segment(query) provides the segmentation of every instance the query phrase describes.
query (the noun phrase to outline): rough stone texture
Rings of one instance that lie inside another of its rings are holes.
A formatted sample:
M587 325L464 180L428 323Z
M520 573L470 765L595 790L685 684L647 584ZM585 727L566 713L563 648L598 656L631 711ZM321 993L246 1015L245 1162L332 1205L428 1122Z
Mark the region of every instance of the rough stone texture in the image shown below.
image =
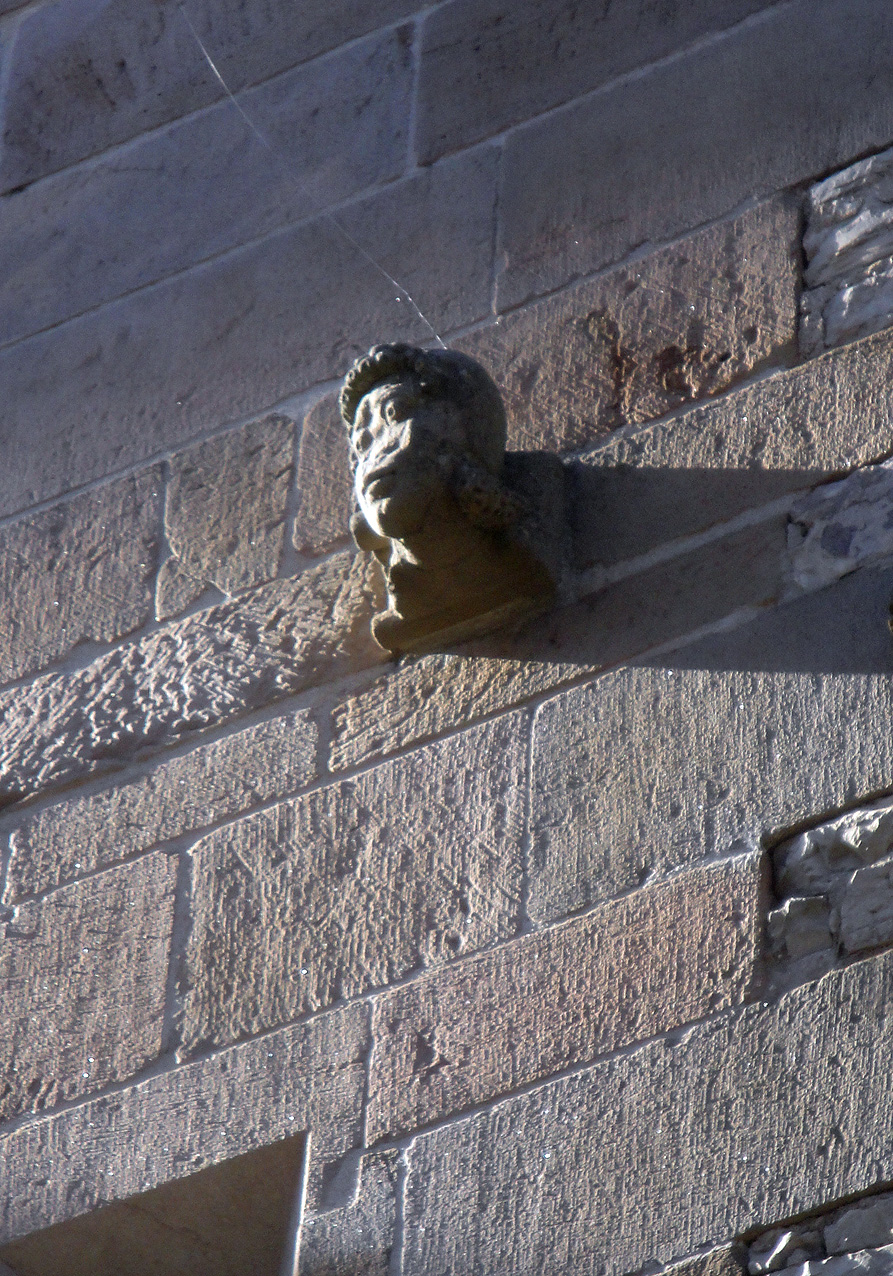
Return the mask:
M158 555L162 480L160 469L156 466L140 474L120 480L0 528L0 680L11 680L50 664L86 640L108 642L139 627L151 617L151 596Z
M868 266L857 276L844 279L837 284L826 285L804 292L801 301L800 349L802 357L814 357L828 348L858 339L888 327L893 323L893 263L888 259Z
M9 836L10 854L5 899L9 903L117 862L156 844L212 824L277 796L283 796L311 781L316 773L317 727L306 710L273 719L195 749L185 755L161 763L149 774L89 796L71 798L18 821Z
M160 1053L165 991L173 915L176 862L161 853L57 892L44 901L21 904L7 923L0 955L0 994L3 1023L4 1083L0 1092L0 1121L26 1111L39 1111L132 1075Z
M781 906L769 913L767 927L769 942L774 953L794 960L833 947L834 941L831 930L830 906L826 898L811 896L795 896L785 900Z
M856 871L847 887L840 906L840 936L843 946L849 954L893 942L893 858Z
M839 1254L860 1249L890 1245L893 1240L893 1196L882 1195L843 1210L835 1220L824 1228L824 1241L829 1254Z
M776 889L780 895L810 895L836 893L836 888L857 870L884 858L893 850L893 801L885 798L825 822L779 844L773 851L773 863Z
M439 7L427 18L423 30L419 109L419 155L424 164L579 95L632 68L656 60L702 36L730 25L765 5L766 0L725 0L706 9L695 1L668 8L632 0L581 9L569 0L525 0L507 7L503 0L457 0Z
M285 542L286 505L295 462L295 423L284 416L272 415L178 453L171 459L165 511L165 530L169 544L182 572L195 581L194 597L211 583L227 594L261 584L277 574ZM166 610L155 605L160 619L166 618Z
M803 367L779 373L712 404L696 408L678 418L611 441L586 456L574 472L579 487L571 505L581 512L574 525L578 567L621 562L797 491L806 489L887 454L893 446L893 340L885 333L859 344L830 354Z
M0 1135L5 1188L0 1206L0 1239L8 1241L112 1201L125 1198L299 1132L311 1131L310 1207L318 1201L323 1166L361 1143L365 1055L369 1045L366 1008L346 1007L199 1062L152 1077L133 1086Z
M275 150L265 148L228 101L90 163L49 179L0 202L0 272L6 280L0 311L0 344L13 341L250 241L401 174L406 163L409 66L408 30L397 30L367 40L334 57L302 67L244 95L242 106Z
M797 501L791 511L789 534L790 576L802 589L815 589L831 583L859 567L890 556L893 551L893 463L864 467L838 482L822 486Z
M810 288L836 280L893 254L893 150L887 150L849 167L811 187L806 202L806 226L803 237L803 247L808 262L803 277Z
M676 1047L662 1041L505 1101L477 1116L416 1138L407 1152L404 1276L445 1276L449 1272L498 1271L506 1276L556 1276L571 1271L600 1271L609 1276L639 1270L647 1262L662 1263L785 1216L796 1216L891 1176L889 1132L893 1109L888 1056L893 1042L893 957L860 963L788 995L776 1006L756 1006L694 1029Z
M749 1246L747 1269L749 1276L761 1276L765 1273L782 1269L790 1264L807 1260L824 1254L821 1234L815 1220L806 1220L801 1224L791 1227L774 1228L760 1237Z
M382 654L369 635L369 620L376 604L375 587L362 560L343 554L292 580L272 582L246 596L181 621L113 651L74 673L46 675L23 690L11 690L0 696L3 725L0 729L0 804L96 772L121 767L147 747L167 746L201 728L214 726L311 685L381 662Z
M226 422L256 415L260 408L343 374L353 358L387 333L391 339L433 340L430 333L388 280L338 230L328 215L282 230L192 270L0 351L0 382L4 387L4 441L20 460L0 483L0 514L8 513L181 444ZM351 237L405 287L439 331L447 331L489 315L496 166L496 150L488 146L402 180L339 211L338 220Z
M190 1050L256 1033L342 999L352 997L516 934L520 922L522 807L527 715L514 714L377 769L258 814L208 836L194 852L194 922L187 948L184 1041Z
M369 1141L400 1135L603 1054L741 1002L752 990L762 925L760 861L755 855L685 874L666 885L650 888L542 933L527 936L484 955L382 995L375 1002L367 1132Z
M889 145L893 130L893 79L886 51L893 39L893 12L872 0L803 0L773 9L726 38L697 48L647 73L593 95L517 130L507 139L501 207L504 215L501 243L507 262L499 283L499 309L508 308L618 259L640 244L668 239L691 227L727 213L744 200L768 194L837 167L859 153Z
M356 1195L347 1206L321 1214L303 1216L297 1276L387 1276L391 1269L397 1201L398 1152L386 1151L365 1156L361 1159Z
M745 839L793 826L893 786L893 752L886 725L891 709L891 657L886 619L892 574L860 572L834 587L760 617L737 630L654 659L654 667L628 668L558 697L537 711L533 748L533 834L530 911L537 920L551 919L632 887L647 874L664 872Z
M767 361L786 358L795 341L797 320L799 210L794 199L783 195L763 202L740 216L699 232L626 266L500 318L498 324L464 337L456 344L486 365L503 391L510 419L510 447L576 450L623 424L639 423L716 392Z
M139 1272L141 1276L167 1276L188 1272L192 1276L280 1276L294 1251L293 1224L304 1158L305 1139L298 1135L165 1184L140 1195L43 1230L3 1248L3 1253L15 1266L17 1276L116 1276Z
M138 0L112 0L73 10L62 0L53 0L27 14L15 37L6 98L6 122L2 190L17 187L225 96L176 5L144 5ZM230 89L236 91L414 11L415 5L404 0L363 0L340 8L335 22L329 5L313 0L298 13L282 1L247 8L237 0L199 0L188 7L189 17Z
M297 480L299 504L293 532L294 545L301 552L309 554L323 553L344 542L349 536L349 520L353 505L353 486L346 429L338 408L338 395L333 393L322 398L305 416L301 433L298 457Z
M821 1260L812 1260L785 1269L787 1276L889 1276L893 1271L893 1246L885 1248L866 1250L857 1253L837 1256Z

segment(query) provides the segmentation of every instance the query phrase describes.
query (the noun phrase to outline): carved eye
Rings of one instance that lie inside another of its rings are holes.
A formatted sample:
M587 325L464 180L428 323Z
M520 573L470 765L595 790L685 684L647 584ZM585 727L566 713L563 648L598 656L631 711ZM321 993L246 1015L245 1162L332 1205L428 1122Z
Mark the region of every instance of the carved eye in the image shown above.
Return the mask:
M364 427L355 432L353 438L353 445L355 450L358 454L367 451L370 447L372 443L372 435L369 429Z

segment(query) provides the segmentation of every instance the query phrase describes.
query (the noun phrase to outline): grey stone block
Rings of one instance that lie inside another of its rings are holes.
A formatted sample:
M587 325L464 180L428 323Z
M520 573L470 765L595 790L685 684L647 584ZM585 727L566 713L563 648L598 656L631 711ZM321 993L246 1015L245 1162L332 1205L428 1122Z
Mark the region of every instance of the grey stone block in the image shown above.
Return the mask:
M813 953L834 947L830 923L830 907L827 899L820 896L795 896L785 900L781 906L769 913L767 927L769 940L773 953L795 960Z
M227 594L258 585L277 575L285 541L286 506L295 463L295 429L293 421L278 415L272 415L173 455L171 459L164 520L168 542L183 571L202 584L214 584Z
M723 215L744 200L769 193L838 167L856 154L889 145L893 132L890 67L885 52L893 38L893 13L873 0L803 0L785 7L775 7L722 40L697 47L655 69L562 109L511 134L506 144L501 245L507 264L498 284L500 310L617 260L639 245L671 238L688 228Z
M68 799L18 821L9 834L10 855L6 881L6 902L13 903L23 896L38 893L127 858L162 842L217 822L277 796L284 796L310 782L316 774L317 727L306 710L267 721L199 747L184 755L161 763L149 774L89 796Z
M589 686L566 692L543 706L535 718L533 752L533 836L530 912L538 921L556 917L634 886L645 875L658 874L726 848L738 838L753 838L799 824L893 786L893 750L885 725L891 710L889 633L885 615L890 595L890 573L862 574L805 600L763 615L733 633L707 639L644 666L608 674Z
M848 880L855 871L884 858L893 851L893 802L887 798L850 811L807 830L779 844L772 850L776 889L780 895L796 895L837 894L839 886Z
M161 1053L164 1004L174 906L176 861L160 853L64 889L42 901L21 904L7 923L0 953L0 1002L4 1026L2 1054L5 1081L0 1098L0 1120L5 1121L27 1111L40 1111L133 1075Z
M297 1276L387 1276L391 1269L397 1206L398 1152L386 1151L362 1156L356 1192L353 1200L347 1206L319 1214L305 1214L302 1222Z
M782 195L763 202L738 217L697 232L632 264L501 317L498 323L461 339L456 345L484 363L503 391L509 418L510 447L578 450L618 426L639 423L723 389L759 365L785 359L796 341L800 212L796 200Z
M646 889L540 934L533 934L380 996L375 1001L367 1126L368 1141L402 1135L540 1079L741 1002L753 988L762 929L761 868L757 855L685 874L668 884Z
M300 220L369 188L399 177L406 167L408 98L411 71L406 29L370 38L335 55L300 68L244 94L240 103L274 150L263 145L228 100L97 160L50 178L0 202L0 271L7 282L0 305L0 345L26 336ZM42 70L53 61L47 48L42 49ZM59 119L71 121L71 101ZM13 125L20 130L34 124L34 118ZM91 123L101 123L101 113L93 112ZM175 5L168 12L178 22Z
M74 673L45 675L25 689L1 694L2 726L0 730L0 804L97 772L120 768L144 750L169 745L205 727L216 726L301 689L380 662L383 654L369 635L370 616L379 603L365 562L343 554L292 580L272 582L247 596L185 619L114 650Z
M887 259L871 264L861 272L837 282L810 289L803 293L801 301L800 349L803 357L815 357L826 349L858 339L889 327L893 321L893 263Z
M310 1209L318 1203L323 1167L359 1145L362 1135L362 1100L369 1040L366 1008L357 1004L315 1018L312 1022L275 1033L193 1064L177 1068L0 1135L6 1187L0 1207L0 1240L8 1241L53 1224L304 1131L311 1132Z
M888 1012L893 988L893 958L862 962L790 994L773 1007L756 1006L695 1028L676 1047L662 1041L507 1100L478 1115L415 1138L407 1152L404 1276L445 1276L449 1272L499 1272L509 1276L555 1276L571 1271L599 1271L608 1276L639 1270L648 1262L664 1263L783 1216L804 1214L891 1176L889 1132L893 1103L888 1077L893 1020Z
M859 567L890 557L893 549L893 464L885 464L863 467L839 482L824 485L800 499L792 506L789 536L789 569L792 580L801 588L814 589L833 582Z
M851 166L813 186L808 194L803 245L808 264L804 273L805 282L812 288L844 277L893 253L893 151L887 150Z
M508 8L502 0L455 0L436 9L426 20L423 31L419 108L419 155L423 164L589 91L631 69L658 59L710 32L723 29L764 6L767 0L724 0L707 8L691 0L667 9L636 0L581 9L567 0L525 0Z
M137 0L117 0L74 11L61 0L52 0L25 15L12 50L6 99L6 128L2 183L4 190L27 183L225 97L222 87L211 71L186 21L175 5L143 5ZM337 22L322 0L312 0L296 13L291 6L277 2L246 10L239 0L193 0L186 12L230 89L236 92L414 11L408 0L360 0L339 11Z
M836 1219L824 1228L824 1241L829 1254L839 1254L864 1249L890 1245L893 1240L893 1197L887 1194L860 1203L842 1211Z
M893 444L893 339L884 333L795 369L778 373L717 402L693 409L679 418L612 441L584 456L575 471L577 490L573 498L577 566L583 570L598 562L607 565L642 555L671 540L693 534L790 493L803 491L888 454ZM847 494L866 480L853 477ZM821 503L822 495L806 499Z
M773 1228L761 1236L749 1246L747 1269L749 1276L761 1276L765 1273L781 1270L790 1264L800 1262L812 1257L825 1257L821 1233L816 1225L807 1220L802 1225Z
M4 384L3 439L18 458L16 467L0 483L0 514L11 512L184 443L197 436L344 373L354 357L382 338L432 341L431 334L384 276L324 217L283 230L176 277L0 351L0 383ZM496 152L486 147L403 180L340 211L339 221L354 240L406 288L436 327L445 332L489 315Z
M208 836L194 852L193 925L186 953L184 1043L190 1051L252 1034L454 958L515 934L520 924L522 815L527 715L514 714L364 774L275 807ZM246 947L247 934L261 937Z
M47 666L86 640L108 642L136 629L150 619L153 582L158 560L163 483L160 468L154 467L143 473L114 482L0 528L0 680L10 680Z
M893 1271L893 1245L885 1248L874 1249L817 1260L812 1260L784 1269L788 1276L889 1276Z
M840 907L840 939L848 954L893 943L893 858L856 870L846 888Z
M300 552L311 554L326 552L349 537L349 520L354 501L347 432L338 408L337 395L333 393L322 398L305 416L301 433L298 459L297 482L299 502L293 534L294 545Z

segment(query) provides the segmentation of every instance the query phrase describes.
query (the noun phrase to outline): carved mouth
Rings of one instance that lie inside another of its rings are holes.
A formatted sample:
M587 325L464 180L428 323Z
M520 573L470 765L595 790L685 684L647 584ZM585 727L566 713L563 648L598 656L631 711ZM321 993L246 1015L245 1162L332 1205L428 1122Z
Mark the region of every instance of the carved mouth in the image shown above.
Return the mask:
M392 492L397 480L397 474L395 468L390 467L380 467L372 471L364 478L362 486L364 494L374 499L380 499L387 496Z

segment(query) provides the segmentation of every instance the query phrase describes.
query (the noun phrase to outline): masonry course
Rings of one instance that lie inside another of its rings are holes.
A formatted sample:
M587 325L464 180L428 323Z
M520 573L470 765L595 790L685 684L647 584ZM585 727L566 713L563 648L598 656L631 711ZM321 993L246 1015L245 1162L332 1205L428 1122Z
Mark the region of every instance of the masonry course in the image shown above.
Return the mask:
M454 1271L556 1274L575 1269L620 1273L637 1270L647 1261L666 1262L778 1218L802 1213L891 1177L886 1133L891 1119L888 1053L893 960L888 956L863 962L794 991L774 1006L754 1006L693 1029L680 1044L657 1043L504 1102L478 1116L417 1137L410 1146L405 1218L404 1274L438 1276Z
M44 4L27 13L13 40L6 98L6 146L0 176L0 186L5 192L226 97L181 13L170 7L147 8L136 0L117 0L94 14L71 13L57 3ZM276 4L248 10L236 0L200 0L188 9L190 19L232 91L260 82L350 40L412 13L417 6L404 0L358 0L339 8L336 21L327 5L314 0L297 15Z
M369 634L369 619L376 604L376 586L367 563L343 554L291 580L280 580L119 647L72 673L44 675L24 690L12 689L0 695L2 713L0 802L6 802L100 772L120 768L145 751L188 739L193 732L220 724L310 686L381 662L382 655Z
M5 387L4 430L21 463L0 482L0 515L10 513L181 445L345 372L352 360L386 332L395 338L431 341L431 333L383 275L324 216L271 233L265 238L0 351L0 379ZM496 149L487 146L391 185L340 210L337 218L350 235L405 287L441 333L475 322L489 314L496 165ZM31 446L38 430L42 448Z
M389 1276L394 1248L398 1190L399 1154L392 1150L362 1156L355 1197L347 1206L317 1214L305 1214L302 1222L297 1276L380 1276Z
M209 583L228 594L262 584L277 575L283 555L289 490L294 476L295 452L295 424L287 417L274 414L175 454L170 460L164 519L167 541L181 572L193 580L193 597L198 597ZM163 620L169 613L160 590L156 600L156 614Z
M123 1198L302 1131L311 1131L310 1209L318 1205L325 1166L361 1143L365 1056L369 1042L366 1007L355 1005L148 1079L0 1135L6 1189L0 1214L0 1240L8 1241L111 1201Z
M691 871L666 884L645 889L543 933L535 933L375 998L367 1140L399 1136L593 1058L740 1003L757 985L762 926L762 866L754 854L708 869Z
M426 968L434 967L517 933L521 918L521 854L527 716L521 712L279 806L209 835L194 851L193 923L186 951L184 1045L189 1051L251 1035ZM246 936L259 933L266 937L263 946L246 945Z
M766 6L766 0L725 0L708 11L688 1L671 12L634 0L582 11L567 0L529 1L512 6L509 18L500 0L455 0L436 9L424 21L419 103L419 154L424 164L590 90L620 74L660 58L713 31L717 31Z
M72 651L83 641L110 642L142 626L151 616L151 594L160 551L159 535L163 485L160 467L152 467L137 475L113 482L0 528L0 681L9 681L40 670Z
M161 853L60 890L41 902L22 903L6 923L0 963L0 982L4 1028L4 1082L0 1096L0 1119L5 1121L24 1112L49 1108L135 1074L161 1053L165 990L173 921L176 862Z
M890 69L884 52L893 37L893 15L872 0L804 0L777 7L714 44L694 49L645 75L597 93L513 132L506 141L501 244L506 263L498 284L499 309L508 308L618 259L640 244L672 238L683 230L725 214L745 200L789 186L840 166L854 155L889 145L893 134Z
M303 787L316 776L317 727L307 710L289 713L197 747L185 755L161 762L151 773L97 793L62 801L15 823L9 835L10 855L7 869L5 902L12 903L23 896L41 892L138 854L149 848Z

